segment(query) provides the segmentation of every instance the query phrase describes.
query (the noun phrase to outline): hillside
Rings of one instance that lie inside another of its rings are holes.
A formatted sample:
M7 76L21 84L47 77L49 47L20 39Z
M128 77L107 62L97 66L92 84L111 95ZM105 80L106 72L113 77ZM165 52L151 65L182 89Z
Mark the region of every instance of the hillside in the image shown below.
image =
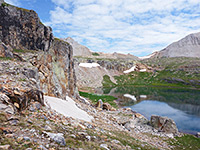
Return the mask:
M79 56L88 57L92 55L92 52L86 47L80 44L70 37L69 37L65 39L63 39L63 40L69 43L73 48L73 55L75 56Z
M194 33L189 35L178 41L171 44L162 50L157 53L154 57L186 57L195 57L200 58L200 32L196 33Z

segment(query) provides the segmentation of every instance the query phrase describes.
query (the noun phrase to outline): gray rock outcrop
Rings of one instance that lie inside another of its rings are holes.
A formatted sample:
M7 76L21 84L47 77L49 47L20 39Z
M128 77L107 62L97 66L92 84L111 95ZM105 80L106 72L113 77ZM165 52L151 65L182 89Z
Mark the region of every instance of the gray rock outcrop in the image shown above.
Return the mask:
M162 57L196 57L200 58L200 32L192 34L191 34L180 40L171 44L164 49L159 52L155 55L153 56Z
M53 141L54 141L62 146L65 146L66 144L64 137L62 133L52 133L43 131L43 134L48 137Z
M16 7L8 4L9 5L1 5L0 8L0 38L5 45L10 45L12 48L17 49L39 50L42 50L47 51L50 47L52 43L53 38L52 29L49 27L44 26L41 22L36 12L34 11Z
M3 2L4 4L4 0L0 0L0 6Z
M47 95L54 96L65 99L66 95L75 96L76 84L76 80L74 66L73 55L73 51L72 47L68 43L64 41L53 37L52 29L43 25L40 21L39 17L35 11L16 7L8 4L0 5L0 57L13 57L17 56L20 60L19 64L23 61L25 66L29 66L34 69L31 70L27 68L24 71L17 73L25 75L28 80L32 80L36 85L31 87L36 87ZM14 49L18 49L23 52L21 54L13 53ZM23 70L23 66L17 66L17 62L13 65L21 69L19 70ZM13 87L13 83L8 83L7 87Z
M0 41L0 57L6 57L13 58L13 52L12 54L13 49L8 45L8 46L4 44L4 43Z
M36 66L38 68L40 75L40 87L43 91L45 93L48 95L53 95L60 98L65 99L66 95L73 96L75 96L76 84L76 79L74 67L73 54L73 50L71 46L67 43L61 40L55 40L52 45L52 46L48 52L41 54L43 55L38 55L32 62L32 64Z
M150 123L152 126L160 131L168 133L174 133L174 134L178 133L178 130L175 123L172 119L165 117L158 116L152 115L151 118Z

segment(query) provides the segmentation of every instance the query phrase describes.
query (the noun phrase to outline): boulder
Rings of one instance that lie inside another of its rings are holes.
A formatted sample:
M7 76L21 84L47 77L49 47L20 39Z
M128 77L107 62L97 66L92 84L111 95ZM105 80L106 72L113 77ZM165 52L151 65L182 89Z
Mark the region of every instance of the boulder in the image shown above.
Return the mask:
M109 150L108 145L106 144L100 144L100 146L102 149Z
M99 99L96 105L97 108L103 108L103 103L101 99Z
M0 57L6 57L13 58L13 52L12 54L13 49L8 45L6 45L2 42L0 42Z
M7 150L11 149L11 146L9 145L0 145L0 149L3 150Z
M146 118L142 115L138 113L135 113L132 118L133 119L131 119L123 125L129 130L142 125L143 127L143 125L147 125L149 121L148 120L147 118Z
M13 107L10 102L10 98L6 95L2 93L0 93L0 111L3 111L10 114L14 114L15 111Z
M2 103L9 104L10 98L6 95L2 93L0 93L0 103Z
M200 138L200 132L197 132L196 136L199 138Z
M103 103L103 109L108 110L109 110L113 107L108 103Z
M40 91L36 89L31 89L26 91L22 90L21 91L17 88L9 88L1 87L0 90L3 94L0 94L0 99L2 100L3 98L7 105L9 105L7 104L14 106L14 108L16 108L20 111L21 111L27 108L29 105L31 101L36 101L40 103L40 104L44 106L44 101L43 92Z
M54 141L62 146L65 146L66 144L64 137L62 133L52 133L43 131L43 134L47 137L48 137L53 141Z
M117 110L108 103L103 103L102 107L104 110L115 111Z
M174 133L174 134L178 133L178 130L175 123L172 119L165 117L158 116L154 115L152 115L151 118L150 122L151 126L152 126L160 131L168 133Z

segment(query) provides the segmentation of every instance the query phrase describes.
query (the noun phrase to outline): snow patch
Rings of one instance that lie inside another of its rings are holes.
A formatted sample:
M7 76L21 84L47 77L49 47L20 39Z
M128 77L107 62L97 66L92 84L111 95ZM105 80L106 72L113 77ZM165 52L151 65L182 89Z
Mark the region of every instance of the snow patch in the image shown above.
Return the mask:
M134 66L128 70L124 71L125 74L129 73L133 71L135 71L136 66Z
M80 63L79 65L80 67L84 67L89 68L101 66L97 63Z
M137 101L136 97L133 95L128 94L124 94L124 98L125 97L132 99L133 101Z
M140 95L140 98L147 98L147 95Z
M50 108L67 117L71 117L77 119L83 120L85 121L92 122L90 121L94 118L93 117L87 114L88 113L84 111L77 107L76 104L70 97L66 96L66 100L63 100L58 98L47 96L44 97L45 103L45 105Z
M146 69L141 69L140 72L146 72L148 70Z

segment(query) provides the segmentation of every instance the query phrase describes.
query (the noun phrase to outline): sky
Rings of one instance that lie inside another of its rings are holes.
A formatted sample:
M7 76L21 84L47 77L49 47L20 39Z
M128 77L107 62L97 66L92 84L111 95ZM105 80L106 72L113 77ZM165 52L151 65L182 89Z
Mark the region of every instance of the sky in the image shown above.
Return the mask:
M177 41L191 33L200 32L200 0L5 0L6 2L28 9L32 9L36 11L44 24L52 27L53 31L55 37L62 38L72 37L75 40L81 44L87 46L90 50L100 52L106 52L110 53L115 52L132 54L136 56L143 56L148 55L155 51L161 50L173 42Z

